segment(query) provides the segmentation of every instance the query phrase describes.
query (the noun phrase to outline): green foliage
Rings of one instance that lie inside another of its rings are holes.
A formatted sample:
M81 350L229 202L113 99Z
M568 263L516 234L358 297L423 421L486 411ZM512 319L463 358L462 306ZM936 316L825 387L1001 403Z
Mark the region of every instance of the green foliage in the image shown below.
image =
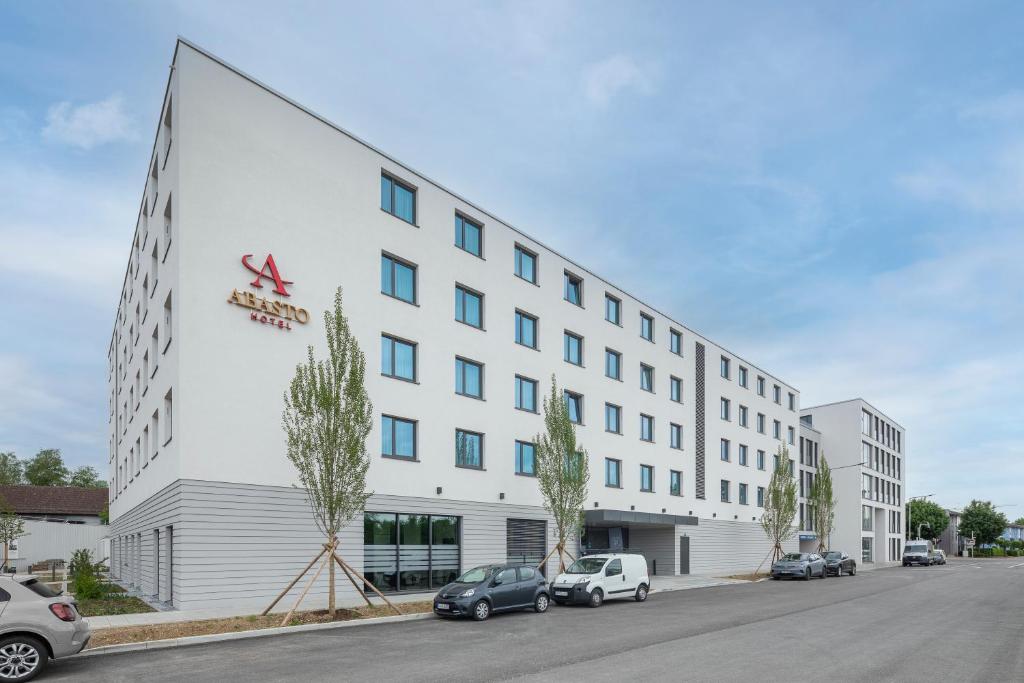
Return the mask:
M23 464L19 461L14 452L4 452L0 454L0 485L15 485L23 483Z
M908 507L908 512L906 516L907 528L907 538L917 538L919 524L924 538L933 540L939 538L948 526L950 520L948 514L943 507L932 501L925 499L909 500Z
M588 493L590 473L587 452L577 443L575 426L570 419L567 404L553 374L550 395L543 400L545 432L535 436L535 470L539 488L543 498L545 507L553 517L558 540L556 548L559 552L560 571L564 570L562 554L566 549L567 540L578 535L583 525L584 507Z
M24 478L28 484L40 486L61 486L66 485L69 478L69 472L63 461L60 449L45 449L40 451L24 464Z
M827 549L828 540L833 527L837 500L834 494L830 468L823 452L822 452L817 473L813 481L808 498L808 503L811 507L812 521L818 537L818 553L824 553Z
M68 572L71 585L71 591L77 599L99 599L108 594L107 588L100 578L100 567L98 563L94 563L90 552L86 549L79 549L74 551L68 566Z
M105 525L109 525L109 504L105 504L102 510L100 511L99 516L101 524Z
M790 461L788 448L784 444L779 446L776 459L778 463L773 472L771 480L765 494L764 509L761 519L761 524L766 534L773 545L772 563L783 554L782 544L796 534L797 530L793 523L797 510L797 485L789 470Z
M978 545L994 543L1004 531L1007 526L1007 520L1005 515L997 510L990 501L983 501L974 500L961 512L959 531L961 536L968 537L974 537Z
M1024 526L1024 517L1019 517L1012 523L1019 526Z
M10 543L22 536L26 535L24 529L24 521L14 513L10 507L4 506L0 508L0 543L3 549L3 564L6 565L9 555L9 547Z
M107 484L101 480L96 470L90 466L80 466L71 472L67 485L71 486L91 488L104 488Z

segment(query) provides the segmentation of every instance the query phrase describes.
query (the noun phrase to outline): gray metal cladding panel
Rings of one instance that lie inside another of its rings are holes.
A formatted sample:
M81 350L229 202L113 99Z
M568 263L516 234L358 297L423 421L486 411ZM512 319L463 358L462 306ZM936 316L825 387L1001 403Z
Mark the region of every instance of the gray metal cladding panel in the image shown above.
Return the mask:
M695 418L694 422L695 436L695 496L699 499L705 499L705 411L705 346L697 342L695 358Z

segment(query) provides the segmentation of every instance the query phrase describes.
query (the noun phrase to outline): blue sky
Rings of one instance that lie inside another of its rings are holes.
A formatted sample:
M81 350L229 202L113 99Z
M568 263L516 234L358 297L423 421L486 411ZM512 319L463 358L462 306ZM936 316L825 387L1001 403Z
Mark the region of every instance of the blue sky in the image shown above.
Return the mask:
M1016 3L811 3L391 2L377 6L303 2L25 3L0 0L0 281L6 296L0 346L0 446L26 457L43 447L60 447L71 464L90 464L106 472L105 356L175 37L179 33L453 189L798 387L805 406L862 395L908 428L910 495L932 493L950 507L980 496L1006 506L1010 518L1024 515L1024 79L1023 7Z

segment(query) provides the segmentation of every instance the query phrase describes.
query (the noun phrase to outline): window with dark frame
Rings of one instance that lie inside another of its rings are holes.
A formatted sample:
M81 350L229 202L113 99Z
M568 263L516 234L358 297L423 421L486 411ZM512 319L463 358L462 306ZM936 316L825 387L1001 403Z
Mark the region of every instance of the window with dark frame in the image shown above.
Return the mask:
M455 246L478 257L482 257L483 226L475 221L466 217L459 213L455 213Z
M381 208L386 212L414 225L416 221L416 192L414 188L397 179L389 174L382 172L381 177Z

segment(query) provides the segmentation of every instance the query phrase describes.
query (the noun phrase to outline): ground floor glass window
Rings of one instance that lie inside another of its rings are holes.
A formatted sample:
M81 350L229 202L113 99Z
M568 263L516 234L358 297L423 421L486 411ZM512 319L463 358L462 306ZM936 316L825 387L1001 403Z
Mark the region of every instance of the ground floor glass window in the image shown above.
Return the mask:
M424 591L438 588L452 581L458 575L460 562L460 517L454 516L365 512L364 517L364 566L366 578L382 591Z

